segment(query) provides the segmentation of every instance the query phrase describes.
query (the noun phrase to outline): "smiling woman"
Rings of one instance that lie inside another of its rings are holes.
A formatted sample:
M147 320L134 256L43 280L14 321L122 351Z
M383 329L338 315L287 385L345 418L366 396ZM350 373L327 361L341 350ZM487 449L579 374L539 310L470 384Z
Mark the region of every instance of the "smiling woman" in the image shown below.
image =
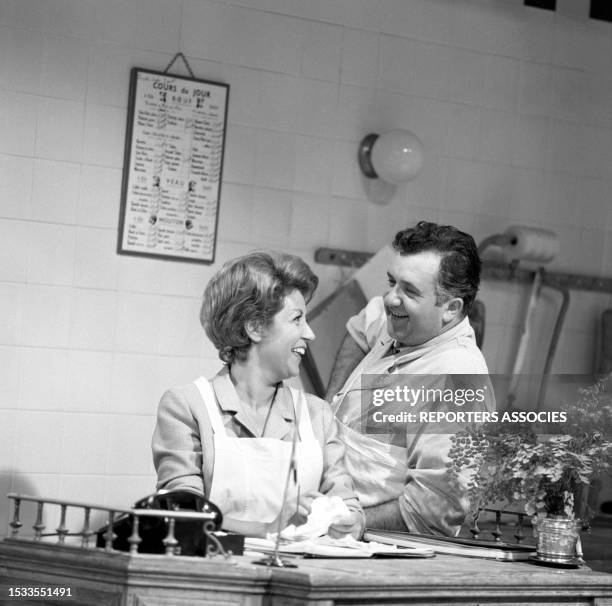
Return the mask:
M225 529L251 536L264 536L291 522L301 521L310 512L312 500L323 494L342 497L351 512L328 528L331 536L350 534L358 538L363 531L364 517L353 491L353 484L343 465L344 449L338 439L336 422L327 402L285 385L284 381L298 375L301 360L314 335L306 320L306 306L319 281L306 263L298 257L284 254L253 253L226 263L206 286L199 319L226 366L210 381L203 377L188 385L168 390L161 399L152 445L154 461L158 475L158 488L194 490L216 503L223 513ZM287 496L283 495L290 462L295 465Z

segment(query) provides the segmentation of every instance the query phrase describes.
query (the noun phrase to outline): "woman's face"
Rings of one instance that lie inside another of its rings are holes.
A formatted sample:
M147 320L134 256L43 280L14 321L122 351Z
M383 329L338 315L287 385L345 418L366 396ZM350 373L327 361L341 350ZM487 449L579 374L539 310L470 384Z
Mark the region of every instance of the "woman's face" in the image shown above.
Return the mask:
M298 290L294 290L285 297L283 306L273 318L271 323L263 332L261 340L256 345L259 362L272 377L274 381L280 381L298 375L300 362L307 350L307 342L313 340L315 336L306 320L306 304L303 296Z

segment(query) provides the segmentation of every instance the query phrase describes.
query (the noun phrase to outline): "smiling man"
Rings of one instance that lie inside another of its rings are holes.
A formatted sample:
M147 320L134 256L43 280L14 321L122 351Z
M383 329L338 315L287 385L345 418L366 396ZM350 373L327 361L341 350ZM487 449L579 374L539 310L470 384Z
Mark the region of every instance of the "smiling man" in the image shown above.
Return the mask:
M388 267L388 288L383 297L374 297L359 314L348 321L346 337L339 352L328 391L341 428L341 438L346 446L345 461L365 510L367 527L449 535L457 534L469 508L466 485L449 476L446 468L451 435L458 427L456 423L418 423L420 412L463 412L464 401L454 397L455 393L465 396L465 386L483 389L483 397L472 404L471 411L486 411L494 407L494 395L487 378L488 370L467 317L479 287L481 264L473 237L454 228L423 221L396 234L393 244L395 254ZM371 396L375 393L398 394L386 409ZM401 394L420 394L420 401L401 400ZM474 383L474 375L483 377Z

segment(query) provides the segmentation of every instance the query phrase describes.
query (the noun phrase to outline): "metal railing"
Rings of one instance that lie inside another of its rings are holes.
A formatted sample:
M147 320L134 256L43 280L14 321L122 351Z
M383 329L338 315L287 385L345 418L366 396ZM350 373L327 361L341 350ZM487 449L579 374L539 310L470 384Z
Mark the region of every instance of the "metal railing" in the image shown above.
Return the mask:
M528 536L524 531L526 527L531 527L531 523L529 517L524 513L493 508L482 508L472 518L471 524L469 531L473 539L482 539L481 535L482 531L479 525L479 519L482 524L492 524L493 528L487 531L492 535L494 542L508 542L504 532L504 526L507 525L514 530L513 536L514 541L509 540L518 544L522 544ZM483 512L493 514L496 519L484 522L479 518ZM517 521L510 524L503 522L502 516L510 516Z
M216 513L212 512L204 512L176 510L146 509L126 509L106 507L94 504L10 493L6 496L13 504L9 525L11 539L34 542L40 542L49 537L57 537L56 545L67 545L66 537L80 537L80 544L70 546L85 549L101 549L111 552L120 552L112 546L117 537L113 529L118 514L130 516L132 521L132 531L127 539L130 554L136 554L142 541L139 530L141 518L163 518L167 523L167 533L162 542L167 556L177 555L178 542L175 535L176 520L202 521L202 529L206 537L206 557L222 554L226 558L230 558L232 554L226 552L214 533ZM36 503L36 519L32 526L33 536L19 536L23 526L20 516L22 502ZM92 512L104 512L107 521L106 530L103 535L105 547L99 548L92 539L99 533L91 527ZM44 522L45 507L59 506L59 525L51 532L44 532L47 528ZM72 533L66 523L69 508L82 510L83 516L82 530Z

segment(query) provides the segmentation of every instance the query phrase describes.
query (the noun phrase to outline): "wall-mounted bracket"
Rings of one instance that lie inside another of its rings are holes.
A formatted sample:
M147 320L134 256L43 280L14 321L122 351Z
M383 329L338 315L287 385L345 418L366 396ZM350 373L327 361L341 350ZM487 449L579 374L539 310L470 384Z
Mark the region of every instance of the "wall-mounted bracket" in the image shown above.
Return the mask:
M317 263L351 267L358 268L365 264L373 255L372 253L345 250L328 248L320 248L315 251L314 259Z
M612 293L612 278L550 271L544 271L543 283L561 288L577 290ZM481 276L483 280L496 280L532 283L535 275L535 270L525 268L519 265L515 267L500 262L484 261ZM359 268L374 255L370 253L328 248L320 248L315 251L314 260L318 263Z

